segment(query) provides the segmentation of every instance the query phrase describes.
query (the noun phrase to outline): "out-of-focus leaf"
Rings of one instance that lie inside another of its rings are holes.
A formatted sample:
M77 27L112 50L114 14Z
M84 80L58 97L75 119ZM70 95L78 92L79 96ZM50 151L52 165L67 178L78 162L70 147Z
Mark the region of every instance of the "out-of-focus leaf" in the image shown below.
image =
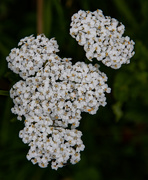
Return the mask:
M43 8L44 6L43 13L43 32L48 38L51 30L52 17L53 19L52 14L52 1L50 0L44 0L44 3Z
M116 122L117 120L118 122L123 115L122 107L122 103L119 101L113 105L112 108L116 118Z
M123 72L119 72L115 79L113 91L114 97L118 100L122 102L126 101L128 99L129 95L129 85L130 79L129 74Z
M123 14L133 27L134 28L138 27L138 25L134 16L132 13L131 9L130 9L125 0L119 0L121 1L118 0L114 0L114 3L117 8L119 12Z
M56 8L57 12L59 16L59 20L61 21L64 17L64 15L62 7L59 0L52 0L52 1Z
M0 95L7 96L9 96L9 92L8 91L0 90Z
M147 64L148 65L148 60L147 62L148 54L148 49L145 45L141 40L137 40L136 43L135 48L135 52L136 52L134 56L136 58L140 61L138 61L141 65L142 63L144 68L148 68L148 66L145 65L146 62ZM145 62L145 63L142 62L146 61ZM141 59L143 60L140 60Z
M52 0L52 2L56 9L56 11L58 14L58 20L61 27L60 28L64 30L65 28L65 21L64 14L64 10L59 0Z
M81 170L77 172L76 173L75 178L74 176L74 180L91 180L89 179L94 180L101 180L101 175L99 171L94 167L89 167L84 171L86 172L81 171Z
M148 1L146 0L141 0L140 2L142 3L140 3L142 7L141 9L142 13L145 18L142 20L147 20L148 18L147 14L148 10Z

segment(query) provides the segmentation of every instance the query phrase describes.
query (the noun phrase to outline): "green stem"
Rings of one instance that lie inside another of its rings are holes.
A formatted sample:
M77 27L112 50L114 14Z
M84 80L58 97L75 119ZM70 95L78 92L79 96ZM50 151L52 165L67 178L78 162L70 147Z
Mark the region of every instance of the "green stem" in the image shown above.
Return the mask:
M9 96L9 91L0 90L0 95L5 96Z

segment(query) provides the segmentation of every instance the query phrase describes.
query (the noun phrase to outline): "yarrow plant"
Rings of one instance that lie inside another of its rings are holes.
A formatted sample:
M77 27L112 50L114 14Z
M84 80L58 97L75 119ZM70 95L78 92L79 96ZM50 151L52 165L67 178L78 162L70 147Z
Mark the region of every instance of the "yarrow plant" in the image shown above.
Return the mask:
M76 129L79 127L81 116L81 112L86 112L92 115L96 113L100 106L106 106L106 100L105 93L110 93L111 89L107 85L107 78L106 74L100 71L98 64L93 65L78 61L73 66L71 58L61 58L56 54L59 50L57 42L54 38L50 39L46 38L44 34L40 34L36 38L32 35L21 39L18 44L19 48L12 49L9 55L6 59L8 62L8 67L14 72L20 75L23 79L14 84L10 91L10 97L13 99L14 105L12 112L17 115L18 120L24 120L24 129L20 131L19 136L25 144L26 142L30 148L27 154L27 159L32 161L33 165L37 163L41 167L47 167L50 161L52 169L57 169L69 163L75 164L80 161L80 151L83 151L85 147L82 140L81 141L82 132ZM134 55L133 48L134 42L127 37L122 37L124 30L124 26L115 19L103 16L101 9L94 12L84 11L81 10L72 16L72 20L70 34L77 40L80 45L83 45L86 52L86 56L90 61L94 58L113 68L118 68L125 63L129 63L129 59Z

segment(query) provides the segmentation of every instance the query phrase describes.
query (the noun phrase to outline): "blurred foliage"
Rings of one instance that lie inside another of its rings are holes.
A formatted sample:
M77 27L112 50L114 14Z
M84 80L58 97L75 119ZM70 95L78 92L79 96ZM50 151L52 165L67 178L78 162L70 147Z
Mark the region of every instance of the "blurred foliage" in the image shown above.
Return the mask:
M22 38L31 34L36 34L36 0L28 0L24 1L14 0L1 0L0 3L0 93L0 116L0 180L8 180L12 179L19 180L39 180L43 179L58 180L104 180L108 179L113 180L143 180L148 179L148 86L148 38L147 34L148 24L148 0L142 0L88 0L44 0L44 32L48 38L56 37L61 51L59 55L63 57L73 57L73 62L86 60L84 51L69 34L69 27L71 15L81 9L93 11L97 9L102 9L104 14L115 18L122 22L126 28L125 34L131 37L135 42L135 55L131 60L130 65L124 65L118 70L114 70L104 67L100 62L101 68L108 76L108 81L109 85L112 89L112 93L107 96L107 106L99 109L97 114L93 116L86 114L82 114L83 118L79 128L83 133L83 140L86 148L81 154L81 161L75 165L70 165L56 171L50 168L42 169L28 161L25 157L29 148L18 137L19 130L23 128L23 122L19 122L10 110L13 105L12 101L9 97L7 92L16 81L20 78L7 68L6 57L12 48L17 46L18 41Z

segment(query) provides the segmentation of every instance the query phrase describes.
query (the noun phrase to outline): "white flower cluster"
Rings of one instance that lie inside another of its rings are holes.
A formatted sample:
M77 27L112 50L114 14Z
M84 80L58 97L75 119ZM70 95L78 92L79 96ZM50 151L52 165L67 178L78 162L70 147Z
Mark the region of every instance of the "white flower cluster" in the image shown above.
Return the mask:
M39 167L47 167L50 161L52 169L57 169L69 163L75 164L80 161L80 151L83 151L85 147L81 139L82 132L75 129L79 126L81 118L81 112L87 112L90 114L95 114L100 106L106 106L106 101L105 92L110 93L110 89L106 83L107 79L107 75L99 71L99 65L86 64L83 62L78 62L72 66L71 58L61 58L55 53L59 51L57 41L53 38L50 40L42 34L36 38L32 35L21 40L18 44L19 48L14 48L6 59L8 62L8 67L14 72L20 75L25 80L21 80L14 85L10 91L10 97L13 99L14 105L12 112L17 115L18 120L22 120L22 117L26 118L24 122L25 126L24 129L20 131L19 136L23 142L28 144L30 148L26 158L34 164L38 163ZM80 10L80 11L72 16L72 20L70 34L78 41L79 45L83 45L86 52L86 56L90 61L94 58L115 69L120 68L122 64L129 63L130 59L134 54L133 50L134 42L128 37L122 37L124 30L124 26L115 19L104 15L100 9L94 12Z
M24 79L25 79L30 76L35 75L35 74L43 65L50 55L54 53L59 51L58 48L57 42L56 42L53 37L50 41L49 39L44 36L46 35L40 34L42 35L38 35L37 38L33 37L33 35L24 38L19 41L18 46L22 46L19 48L14 48L12 49L10 54L9 55L6 59L8 63L8 67L14 72Z
M30 117L28 116L26 120L25 121L25 127L24 129L20 131L19 136L23 141L24 143L28 143L30 147L30 149L27 155L27 159L32 161L33 164L39 163L37 164L41 167L47 167L49 162L52 161L51 165L52 169L56 169L56 170L60 167L62 167L68 163L69 162L73 164L77 163L80 159L80 151L84 151L84 146L82 141L81 139L82 133L79 131L75 129L71 130L62 128L63 127L57 127L50 125L54 122L49 118L45 117L44 116L39 118L38 116Z
M72 128L79 127L79 121L81 118L81 112L87 112L91 114L95 114L98 109L100 105L105 106L106 102L105 92L110 92L110 89L106 83L107 77L105 74L100 72L96 64L96 67L90 64L88 65L83 62L77 62L74 66L68 58L61 59L58 55L51 55L49 60L46 62L45 66L40 69L37 73L35 77L30 77L25 80L27 81L20 81L16 83L13 87L10 92L15 105L12 109L12 112L19 115L19 120L21 115L39 116L42 114L48 117L50 116L55 122L57 126L68 127L68 124L72 124Z
M84 50L86 51L86 56L91 62L93 58L95 58L99 61L101 61L107 66L109 66L115 69L116 69L120 68L122 64L127 64L130 62L130 58L134 55L134 43L128 36L124 37L122 36L124 32L125 28L123 24L118 22L115 18L112 18L108 16L104 16L102 12L102 10L97 10L93 12L80 10L72 16L71 21L72 19L70 31L70 35L77 40L79 45L84 46Z
M45 56L44 63L39 69L33 77L25 77L25 81L21 80L12 87L10 91L10 95L14 103L14 107L12 108L12 112L18 115L18 119L21 120L23 115L25 118L25 128L20 131L20 136L23 140L24 143L28 143L30 147L27 157L30 160L34 163L38 163L42 167L47 167L49 161L52 161L52 168L55 169L64 165L69 161L73 164L80 160L80 151L84 151L84 146L81 137L82 133L74 128L79 127L81 116L81 112L87 112L94 115L100 106L106 106L106 101L105 92L109 93L110 89L106 83L108 77L98 69L98 65L86 64L83 62L78 62L73 66L70 58L61 58L51 50L49 54L45 50ZM51 40L46 43L43 44L48 47L48 42L51 42ZM54 44L57 44L54 39ZM28 47L30 47L28 40ZM43 45L38 44L39 47ZM43 52L41 56L44 56ZM17 57L13 58L17 60ZM31 63L33 59L31 57ZM28 59L29 64L30 59ZM30 41L31 45L32 41Z

